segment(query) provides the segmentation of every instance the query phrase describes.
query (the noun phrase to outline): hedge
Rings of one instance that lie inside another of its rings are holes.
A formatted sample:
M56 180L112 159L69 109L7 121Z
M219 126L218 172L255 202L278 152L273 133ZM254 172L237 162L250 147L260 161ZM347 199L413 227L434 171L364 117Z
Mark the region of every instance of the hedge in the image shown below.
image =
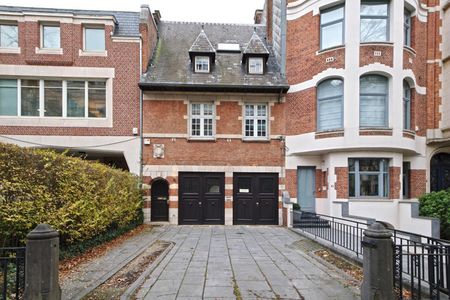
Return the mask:
M60 243L62 250L89 243L100 236L122 228L130 228L142 222L142 197L139 187L139 181L137 177L125 171L112 168L97 162L88 161L69 156L46 149L23 148L13 145L0 143L0 246L13 246L23 243L27 234L39 223L48 223L60 232Z
M428 194L426 194L419 198L420 206L420 215L424 216L433 217L440 219L440 228L441 238L445 239L450 240L450 189L436 192L432 192Z

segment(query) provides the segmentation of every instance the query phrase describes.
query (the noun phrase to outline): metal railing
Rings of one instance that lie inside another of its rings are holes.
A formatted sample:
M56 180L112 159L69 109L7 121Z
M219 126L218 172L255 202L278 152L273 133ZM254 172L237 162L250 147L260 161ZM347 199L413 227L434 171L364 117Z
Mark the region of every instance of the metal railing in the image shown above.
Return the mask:
M25 277L25 256L26 248L22 247L20 248L0 248L0 282L2 285L1 294L0 300L13 299L24 299Z
M398 299L419 299L423 297L431 299L450 299L450 241L443 240L404 231L393 229L394 267L394 282ZM362 240L364 231L370 224L347 219L301 211L293 211L293 227L299 229L316 237L330 242L332 246L338 246L354 253L359 259L363 253Z

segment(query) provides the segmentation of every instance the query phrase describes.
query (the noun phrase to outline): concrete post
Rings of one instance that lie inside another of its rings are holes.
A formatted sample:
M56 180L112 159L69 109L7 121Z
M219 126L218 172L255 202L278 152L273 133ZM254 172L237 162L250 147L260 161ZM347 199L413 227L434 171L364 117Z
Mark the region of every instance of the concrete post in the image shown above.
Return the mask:
M365 232L362 243L363 249L363 270L364 278L361 290L361 300L394 300L393 260L393 248L392 233L379 223L372 223Z
M40 224L32 231L27 236L26 246L25 291L25 299L42 300L57 300L61 299L61 289L59 285L58 278L59 252L59 233L50 226L46 224Z

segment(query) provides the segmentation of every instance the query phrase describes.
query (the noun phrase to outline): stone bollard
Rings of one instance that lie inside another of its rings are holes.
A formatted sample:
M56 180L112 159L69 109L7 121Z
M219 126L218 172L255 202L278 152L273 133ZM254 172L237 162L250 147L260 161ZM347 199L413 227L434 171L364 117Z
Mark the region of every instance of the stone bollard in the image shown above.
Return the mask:
M57 300L61 299L61 291L58 279L59 251L59 233L50 226L46 224L40 224L32 231L27 235L26 248L25 286L25 299L40 300Z
M394 300L393 263L393 248L392 233L381 224L376 222L372 224L364 231L364 235L362 243L363 249L363 270L364 278L361 290L361 300Z

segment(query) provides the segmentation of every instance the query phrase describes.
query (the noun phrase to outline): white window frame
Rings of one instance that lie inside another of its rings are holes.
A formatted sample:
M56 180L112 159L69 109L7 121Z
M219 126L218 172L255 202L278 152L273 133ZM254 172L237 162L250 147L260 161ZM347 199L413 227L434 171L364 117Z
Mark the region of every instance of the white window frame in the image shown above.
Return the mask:
M349 198L355 199L362 198L375 199L373 198L381 199L379 198L387 199L389 196L390 187L389 186L390 182L389 165L389 159L385 158L363 157L365 158L349 158L349 166L350 164L350 160L354 160L354 171L350 171L350 166L348 167L349 177L348 182L348 186ZM374 196L361 195L361 185L360 176L363 175L378 175L378 195ZM379 171L359 171L359 162L366 159L377 160L379 161ZM354 173L355 179L355 187L354 196L350 196L350 175ZM387 176L386 187L384 185L384 178L385 174ZM383 193L386 191L386 194Z
M260 75L264 74L264 61L262 57L249 57L248 62L248 74L256 75ZM254 69L252 71L252 62L259 62L253 65ZM260 70L258 67L258 69L254 68L259 65L260 66ZM259 63L261 64L258 64Z
M60 50L61 48L61 28L60 24L52 23L41 23L40 26L40 49L45 50ZM59 29L59 48L55 48L45 47L44 40L44 27L58 27Z
M210 71L210 57L208 56L195 56L194 63L194 69L195 73L209 73ZM207 70L202 70L197 68L197 61L201 61L199 60L206 60L207 62Z
M77 78L71 79L65 79L63 80L55 78L42 79L26 78L32 80L39 80L39 109L38 107L39 115L37 116L22 116L21 111L21 106L22 94L21 96L22 84L21 79L11 78L13 80L17 80L17 115L11 116L6 116L0 115L0 119L4 118L12 117L27 118L60 119L64 118L67 119L80 119L101 120L105 120L109 118L108 107L109 103L108 98L109 80L97 79L89 80ZM80 81L84 82L84 96L85 112L83 117L67 117L67 81ZM45 116L45 87L44 83L46 80L55 81L62 81L62 116ZM105 117L89 117L89 111L88 107L89 103L88 90L88 82L92 82L95 81L105 81L105 107L106 105L105 113Z
M243 120L242 124L243 140L268 140L270 136L269 130L270 126L269 127L270 117L270 107L269 103L245 103L242 106L242 120ZM258 120L266 120L265 130L266 136L258 136ZM246 123L247 119L253 121L253 136L246 136ZM258 106L265 106L266 110L266 116L258 116L257 113ZM246 106L253 106L254 112L254 116L246 116Z
M106 31L104 26L86 25L84 25L83 28L83 51L85 52L104 53L106 50L106 37L104 42L105 46L104 49L100 50L94 50L86 49L86 30L93 29L102 29L105 33Z
M189 135L190 139L199 139L208 140L215 139L216 131L216 107L214 102L189 102ZM193 119L200 119L200 135L193 135L192 129ZM205 135L204 123L205 119L212 120L212 135ZM193 115L192 108L194 104L200 104L200 115ZM212 105L212 115L205 115L204 112L205 105Z
M361 5L366 4L368 5L373 4L373 5L380 4L387 4L387 15L362 15L360 10L360 42L363 43L376 43L381 42L381 43L390 41L390 30L391 24L390 26L391 18L390 13L391 5L389 0L381 0L375 1L367 0L363 0L362 2L361 0ZM361 35L361 27L362 29L361 21L365 19L386 20L386 38L385 40L363 41Z
M319 83L317 87L317 131L320 132L343 130L344 108L344 80L340 78L334 77L335 78L330 78ZM323 129L323 124L320 123L320 115L322 108L322 104L327 101L339 101L341 109L340 114L340 122L341 120L340 126L339 126L335 128L331 128ZM342 94L338 96L333 96L329 97L319 98L319 90L322 84L333 80L338 80L342 82Z
M344 4L341 4L334 6L320 11L321 18L320 25L320 49L323 50L341 46L344 45L345 37L345 6ZM341 38L341 43L339 44L324 48L323 45L323 29L330 26L334 25L340 23L341 23L342 29ZM335 10L343 8L343 14L342 18L331 21L326 23L322 23L322 14Z

